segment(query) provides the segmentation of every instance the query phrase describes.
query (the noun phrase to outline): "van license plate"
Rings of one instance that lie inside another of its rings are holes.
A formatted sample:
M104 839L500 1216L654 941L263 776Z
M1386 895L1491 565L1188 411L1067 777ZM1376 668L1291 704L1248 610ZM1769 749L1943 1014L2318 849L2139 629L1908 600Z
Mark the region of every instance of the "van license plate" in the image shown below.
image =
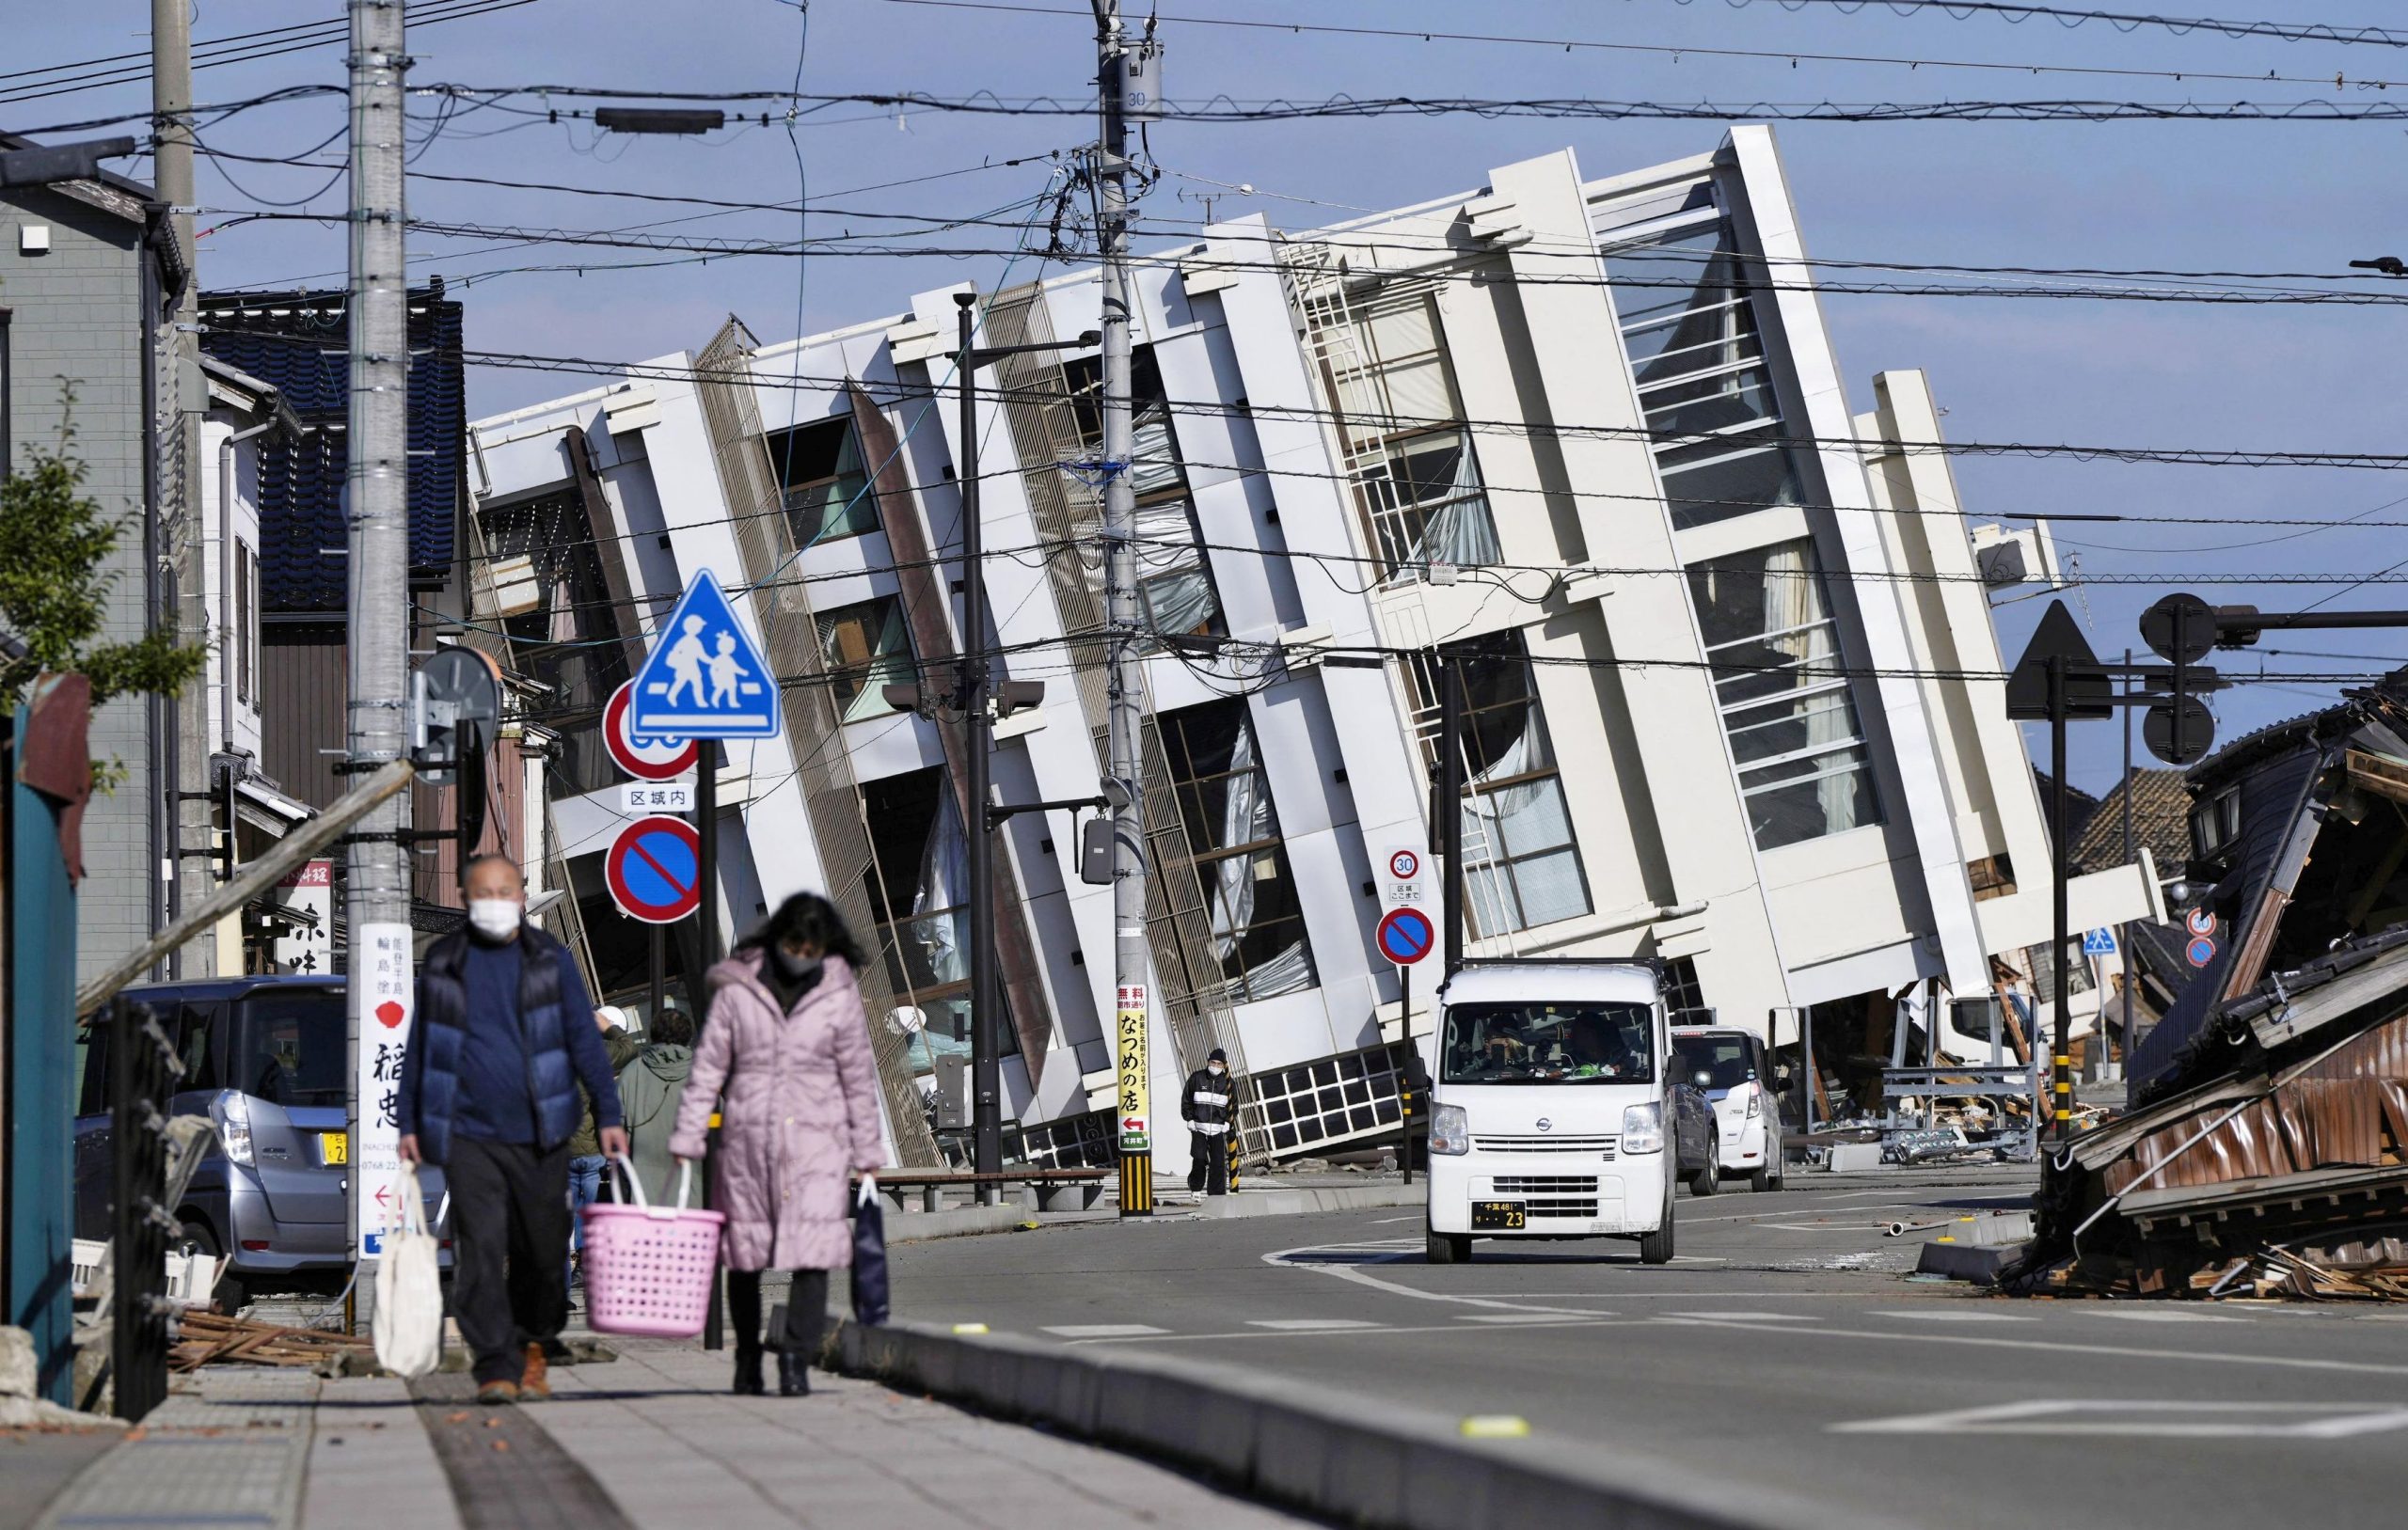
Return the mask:
M348 1162L348 1143L347 1134L341 1132L320 1133L323 1163L329 1166L344 1164Z
M1525 1207L1523 1203L1507 1201L1475 1201L1472 1207L1472 1227L1474 1231L1518 1231L1525 1227Z

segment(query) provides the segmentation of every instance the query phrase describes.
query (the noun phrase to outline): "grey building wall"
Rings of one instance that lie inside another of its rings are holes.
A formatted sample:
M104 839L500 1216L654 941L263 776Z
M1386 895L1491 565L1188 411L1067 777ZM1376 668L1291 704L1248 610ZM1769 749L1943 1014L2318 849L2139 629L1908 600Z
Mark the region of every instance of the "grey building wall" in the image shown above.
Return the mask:
M140 346L140 211L128 217L48 187L0 191L0 308L9 308L11 470L23 465L29 447L55 447L67 419L63 386L73 387L71 453L86 465L85 489L107 516L124 518L124 533L105 570L113 578L107 607L106 639L130 641L142 632L143 405ZM150 886L158 872L149 862L147 703L132 697L102 708L93 720L90 746L95 759L121 761L128 774L112 794L93 798L82 825L86 876L78 891L78 966L85 979L149 937ZM20 229L28 223L49 227L51 249L42 255L23 253ZM104 190L101 197L132 206L131 199Z

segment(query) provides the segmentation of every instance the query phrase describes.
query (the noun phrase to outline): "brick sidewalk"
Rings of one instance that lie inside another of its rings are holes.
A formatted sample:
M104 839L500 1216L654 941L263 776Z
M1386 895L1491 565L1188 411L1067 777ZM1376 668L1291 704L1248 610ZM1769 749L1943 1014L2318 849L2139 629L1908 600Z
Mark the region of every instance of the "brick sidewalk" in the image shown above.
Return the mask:
M416 1397L392 1380L319 1380L305 1374L222 1368L202 1373L198 1392L178 1393L141 1428L93 1462L50 1502L38 1530L240 1526L269 1530L346 1530L369 1522L407 1530L483 1530L560 1524L749 1530L752 1526L894 1530L1122 1530L1133 1522L1178 1530L1260 1530L1301 1523L1146 1462L817 1371L808 1398L737 1397L728 1394L729 1359L691 1345L616 1340L620 1361L553 1369L554 1400L514 1410L481 1410L458 1399L465 1378L432 1378Z

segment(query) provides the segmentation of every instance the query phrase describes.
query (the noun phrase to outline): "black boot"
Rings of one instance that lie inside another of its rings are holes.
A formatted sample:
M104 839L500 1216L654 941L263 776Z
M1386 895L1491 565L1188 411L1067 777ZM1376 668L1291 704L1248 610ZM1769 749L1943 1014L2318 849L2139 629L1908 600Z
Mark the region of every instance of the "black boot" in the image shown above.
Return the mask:
M736 1355L732 1393L740 1396L762 1396L765 1392L762 1349L758 1346L738 1345Z
M808 1396L810 1389L805 1357L790 1349L779 1350L779 1392L782 1396Z

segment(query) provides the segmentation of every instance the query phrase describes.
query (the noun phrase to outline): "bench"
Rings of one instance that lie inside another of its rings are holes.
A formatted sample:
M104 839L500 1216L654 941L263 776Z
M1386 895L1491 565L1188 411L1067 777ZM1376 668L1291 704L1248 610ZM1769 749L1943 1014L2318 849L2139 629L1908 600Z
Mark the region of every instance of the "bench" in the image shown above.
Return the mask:
M963 1170L884 1170L874 1175L879 1191L900 1211L908 1211L907 1193L917 1190L921 1203L919 1209L931 1212L943 1209L944 1193L950 1189L966 1189L974 1192L1025 1186L1033 1192L1036 1209L1091 1208L1101 1197L1105 1183L1117 1177L1116 1171L1098 1168L1045 1168L1028 1167L990 1173ZM1075 1196L1075 1208L1062 1205Z

